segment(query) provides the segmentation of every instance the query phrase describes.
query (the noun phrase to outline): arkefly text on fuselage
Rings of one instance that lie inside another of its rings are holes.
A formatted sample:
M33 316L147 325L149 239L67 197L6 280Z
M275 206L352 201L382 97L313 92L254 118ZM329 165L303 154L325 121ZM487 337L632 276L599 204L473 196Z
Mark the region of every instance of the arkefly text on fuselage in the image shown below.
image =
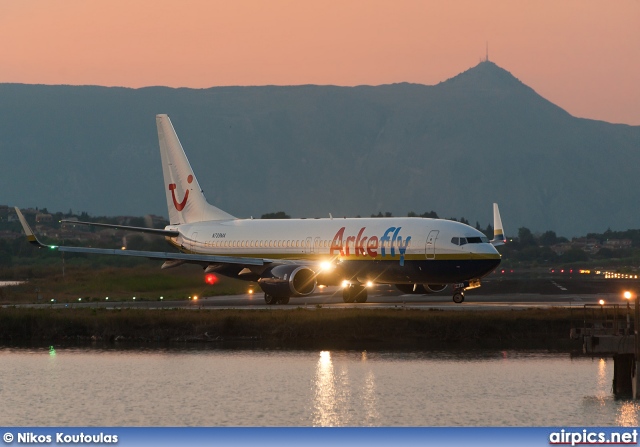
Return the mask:
M175 267L185 263L200 264L207 273L213 272L235 278L257 282L264 292L267 304L288 303L291 297L308 296L319 285L342 285L344 302L364 302L367 298L367 284L393 284L404 293L428 293L440 291L452 284L454 302L463 302L465 289L479 287L481 278L499 266L500 255L493 246L504 244L504 234L497 205L493 204L495 237L491 242L479 231L467 225L449 220L422 218L287 219L283 220L238 219L207 202L171 123L167 115L157 115L156 119L170 225L162 229L154 229L82 222L73 223L116 228L161 235L181 253L153 252L60 246L50 247L62 251L144 257L164 260L163 268ZM42 246L18 209L15 208L30 242Z

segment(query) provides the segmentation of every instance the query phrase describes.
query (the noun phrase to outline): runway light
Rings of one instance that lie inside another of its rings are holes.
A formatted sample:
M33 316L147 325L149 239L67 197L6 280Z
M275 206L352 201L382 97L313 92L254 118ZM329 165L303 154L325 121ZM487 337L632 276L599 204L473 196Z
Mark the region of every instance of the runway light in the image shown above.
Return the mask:
M105 300L108 300L109 298L110 297L106 297Z
M163 296L160 296L160 300L163 300Z
M122 245L121 250L126 250L126 248L127 247L123 246Z
M217 283L218 281L218 279L216 275L210 273L205 275L205 282L210 285L213 285Z
M78 301L82 301L82 298L78 298Z
M602 298L601 300L600 298L599 303L601 306L605 304L605 302Z
M198 300L198 296L194 295L193 298L193 300Z
M133 300L136 300L136 297L134 295Z
M249 289L248 292L249 294L253 294L254 293L253 289Z
M623 295L625 299L629 300L630 298L631 300L632 295L630 291L625 291Z

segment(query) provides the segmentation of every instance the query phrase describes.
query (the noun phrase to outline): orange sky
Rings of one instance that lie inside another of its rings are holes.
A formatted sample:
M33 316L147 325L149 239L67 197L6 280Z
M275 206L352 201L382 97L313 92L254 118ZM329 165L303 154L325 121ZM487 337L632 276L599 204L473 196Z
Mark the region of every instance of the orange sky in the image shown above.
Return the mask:
M59 84L86 84L139 87L153 85L204 87L227 85L303 84L372 85L399 82L435 84L475 65L485 53L485 44L488 40L490 59L575 116L640 125L640 0L458 0L436 1L400 0L377 1L321 0L108 0L0 0L0 82Z

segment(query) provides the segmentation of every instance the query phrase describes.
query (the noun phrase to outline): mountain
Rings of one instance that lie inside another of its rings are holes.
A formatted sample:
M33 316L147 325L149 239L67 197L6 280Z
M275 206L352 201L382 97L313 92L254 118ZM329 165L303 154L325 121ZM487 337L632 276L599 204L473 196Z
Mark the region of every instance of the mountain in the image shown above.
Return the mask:
M155 114L169 114L209 201L240 218L282 210L295 217L354 216L389 211L397 215L435 210L443 217L461 216L484 225L492 221L491 202L499 202L507 233L515 234L521 225L536 231L554 230L560 235L571 236L613 229L640 228L640 211L635 208L636 191L640 190L640 127L575 118L493 63L487 61L435 86L402 83L393 85L346 87L304 85L300 86L224 87L197 89L154 87L137 89L84 86L59 86L0 84L0 204L89 212L95 215L167 214L155 125Z

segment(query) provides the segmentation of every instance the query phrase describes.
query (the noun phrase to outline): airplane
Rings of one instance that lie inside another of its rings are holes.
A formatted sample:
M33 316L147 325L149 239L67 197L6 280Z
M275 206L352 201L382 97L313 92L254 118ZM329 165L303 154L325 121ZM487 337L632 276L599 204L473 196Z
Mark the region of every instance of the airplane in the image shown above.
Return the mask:
M494 203L494 237L491 241L477 229L456 221L416 217L362 218L268 219L240 219L208 203L167 114L159 114L156 119L169 219L170 224L163 229L157 229L75 221L71 223L147 233L163 236L179 253L46 245L39 241L19 209L15 208L29 242L37 246L68 252L140 257L163 260L163 269L189 263L200 264L206 272L256 282L263 291L266 304L288 304L291 297L303 297L312 294L317 286L342 286L343 302L367 302L367 289L375 284L392 284L405 294L425 294L439 292L452 285L454 303L463 303L466 290L479 287L482 279L501 263L501 256L494 247L506 243L498 206Z

